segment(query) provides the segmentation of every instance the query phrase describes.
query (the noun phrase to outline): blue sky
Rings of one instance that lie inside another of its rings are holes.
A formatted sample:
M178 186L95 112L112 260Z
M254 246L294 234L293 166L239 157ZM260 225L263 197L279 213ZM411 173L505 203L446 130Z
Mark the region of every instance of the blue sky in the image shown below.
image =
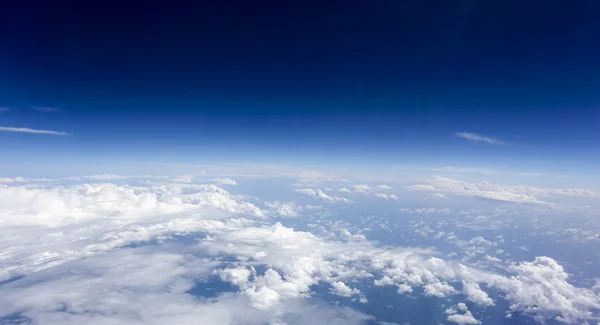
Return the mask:
M7 156L1 163L6 177L32 173L42 167L60 173L60 168L111 162L178 162L195 163L246 162L328 167L381 168L401 165L482 167L575 174L595 174L600 141L599 116L600 49L593 40L600 38L599 5L593 2L550 1L542 6L511 1L492 4L474 1L453 2L433 1L424 3L380 2L375 4L334 2L322 3L299 2L252 5L243 3L197 4L178 7L125 4L116 12L109 4L68 6L41 4L35 12L18 3L1 15L2 26L0 66L4 72L0 77L0 126L65 132L71 135L34 134L5 129L0 135L0 146ZM499 141L477 141L477 137L456 137L456 132L472 133Z

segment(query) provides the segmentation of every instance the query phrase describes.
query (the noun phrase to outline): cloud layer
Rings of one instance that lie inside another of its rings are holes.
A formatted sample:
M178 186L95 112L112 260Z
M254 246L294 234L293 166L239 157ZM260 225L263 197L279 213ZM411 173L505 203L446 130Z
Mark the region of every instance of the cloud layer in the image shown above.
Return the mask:
M392 287L401 295L417 295L466 301L481 309L496 305L499 298L508 302L507 312L529 316L539 321L552 319L569 324L580 324L594 319L600 306L600 298L595 290L574 285L564 268L555 259L545 256L504 265L501 272L462 261L445 258L436 250L401 246L383 246L361 234L347 229L342 223L324 219L310 219L321 225L323 235L289 226L272 219L278 217L299 217L316 209L293 202L252 200L250 196L234 194L214 184L193 184L163 180L141 185L94 183L65 186L25 187L9 183L0 186L0 245L4 248L0 257L0 281L8 281L0 286L0 321L9 317L28 323L61 324L111 324L115 323L152 324L198 322L205 324L357 324L374 318L352 309L319 302L314 293L319 286L342 299L354 299L367 304L366 287ZM475 193L510 191L487 184L470 188L468 184L446 179L434 179L429 186L435 191ZM445 311L447 321L459 324L480 324L463 301ZM455 240L456 247L485 254L498 244L481 237L465 241ZM318 189L306 188L295 192L328 203L343 202L347 199L330 196ZM196 292L209 288L222 287L229 284L229 289L211 294ZM572 195L595 194L573 190L545 190ZM373 188L359 185L356 189L361 193ZM421 185L411 189L420 191L427 187ZM418 214L426 219L429 210ZM541 191L533 187L521 191Z

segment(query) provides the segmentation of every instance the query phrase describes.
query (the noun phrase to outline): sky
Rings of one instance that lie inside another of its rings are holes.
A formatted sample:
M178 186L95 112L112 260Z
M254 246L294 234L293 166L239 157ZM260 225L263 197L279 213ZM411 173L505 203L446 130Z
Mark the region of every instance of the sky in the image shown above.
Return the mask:
M0 162L4 176L70 175L92 165L96 172L117 172L124 163L249 163L376 169L409 166L509 169L525 173L577 174L584 178L597 173L600 112L600 48L595 40L600 39L600 4L595 1L547 1L543 3L515 1L323 1L261 2L234 1L161 3L118 2L8 3L0 14L0 128L0 147L7 157Z
M0 16L0 324L246 324L467 325L600 324L600 79L600 2L595 0L499 1L395 0L357 1L224 1L102 1L2 2Z

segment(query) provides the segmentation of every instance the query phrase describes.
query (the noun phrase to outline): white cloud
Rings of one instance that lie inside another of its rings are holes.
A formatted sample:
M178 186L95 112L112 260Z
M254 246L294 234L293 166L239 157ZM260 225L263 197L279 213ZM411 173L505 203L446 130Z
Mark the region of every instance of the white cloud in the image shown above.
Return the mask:
M364 193L369 190L371 190L371 187L365 184L358 184L353 186L356 192L359 192Z
M329 202L335 202L350 203L351 201L345 198L341 197L336 197L330 196L325 193L322 190L318 189L307 188L303 189L294 189L295 192L305 195L310 196Z
M17 177L13 178L0 178L0 183L12 183L19 182L23 182L26 180L22 177Z
M331 282L331 287L330 292L336 295L338 295L344 297L349 297L353 295L360 295L361 293L359 289L353 288L352 289L347 286L344 282L341 281Z
M290 299L269 309L258 309L251 306L247 296L234 293L224 293L212 298L197 298L188 292L198 284L207 281L212 269L221 263L192 256L146 248L136 248L112 252L108 254L74 262L35 274L0 287L0 317L22 313L26 323L61 324L175 324L197 323L210 325L225 324L281 324L292 315L299 324L325 324L336 323L359 324L371 317L347 308L331 307L316 304L310 305L299 299ZM225 279L243 283L247 273L238 268L221 273Z
M13 132L20 133L39 134L52 135L67 136L72 135L66 132L60 131L45 130L28 128L24 127L8 127L0 126L0 132Z
M377 193L373 195L375 196L386 200L396 200L399 198L396 195L392 194Z
M383 184L382 185L378 185L377 188L382 189L388 190L392 190L393 188L387 185Z
M181 175L173 177L173 181L175 182L190 183L194 182L194 181L196 177L195 175Z
M472 325L481 324L481 322L474 318L472 314L464 303L458 303L457 305L446 310L445 313L448 314L447 321L456 323L460 325Z
M221 279L226 282L229 282L237 286L245 286L248 282L249 278L252 274L251 270L247 268L243 267L238 267L236 268L230 268L219 271L219 275Z
M463 281L463 292L467 297L468 300L473 302L481 306L494 306L494 301L489 297L487 293L483 291L477 283L467 281Z
M349 193L352 192L347 188L342 188L337 191Z
M238 183L234 180L230 178L216 178L218 179L214 179L213 181L219 184L225 185L229 185L236 186L237 184Z
M485 259L490 262L497 263L501 262L502 260L496 257L487 255L486 257L485 255Z
M508 186L491 184L485 181L477 184L460 181L438 176L434 176L427 184L420 184L407 186L406 189L414 191L439 192L445 192L458 195L472 196L500 201L521 203L552 204L546 200L554 196L563 196L600 198L600 193L586 189L559 189L543 188L520 186ZM544 200L537 199L544 196Z
M475 133L461 132L456 132L455 135L456 137L465 139L471 141L479 142L483 142L491 144L506 144L506 142L493 138L476 134Z
M303 208L299 205L294 202L289 202L285 203L278 201L274 201L270 202L265 202L265 206L269 208L271 212L279 216L284 217L298 217L303 210ZM311 208L306 207L309 209L315 209L311 205Z

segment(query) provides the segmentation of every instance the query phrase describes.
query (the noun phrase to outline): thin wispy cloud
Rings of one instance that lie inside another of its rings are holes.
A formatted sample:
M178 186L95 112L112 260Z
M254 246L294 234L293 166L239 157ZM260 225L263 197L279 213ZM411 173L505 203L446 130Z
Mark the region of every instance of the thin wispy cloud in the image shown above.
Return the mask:
M471 141L479 142L483 142L491 144L507 144L504 141L497 139L481 135L473 133L465 132L456 132L455 135L456 137L465 139Z
M31 106L33 107L29 107L32 109L39 112L56 112L61 110L59 108L51 107L37 107Z
M39 134L52 135L67 136L72 135L68 133L61 131L44 130L36 129L21 127L4 127L0 126L0 132L11 132L20 133Z
M8 107L3 106L1 107L0 108L0 112L5 112L10 110L10 108Z

